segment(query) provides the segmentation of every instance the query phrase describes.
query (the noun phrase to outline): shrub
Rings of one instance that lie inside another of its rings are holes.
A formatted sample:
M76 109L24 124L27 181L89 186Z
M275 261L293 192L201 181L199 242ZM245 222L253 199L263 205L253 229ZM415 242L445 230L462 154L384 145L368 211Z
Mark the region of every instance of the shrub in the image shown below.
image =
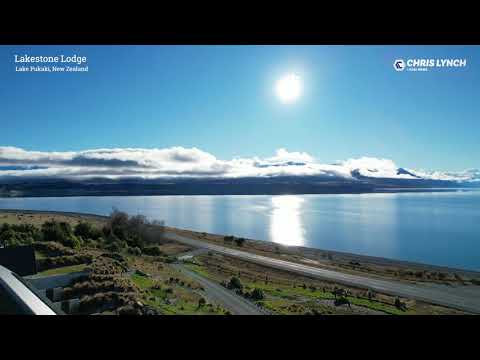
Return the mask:
M64 239L63 245L64 245L71 248L76 249L81 247L82 243L79 238L78 238L74 236L70 236Z
M265 297L263 291L260 289L256 288L251 292L250 297L251 299L255 301L263 300Z
M350 307L350 302L346 297L342 296L338 298L336 298L334 302L335 306L340 306L346 304Z
M58 222L54 220L46 221L42 226L43 241L53 241L58 242L68 247L77 248L81 246L80 240L75 236L69 223L63 222Z
M129 253L135 256L141 256L142 254L142 252L140 248L138 247L129 247L128 250Z
M144 247L143 249L143 253L147 255L154 256L160 256L164 254L158 246L150 246L148 247Z
M161 259L161 260L166 263L168 264L170 263L174 263L176 260L176 258L172 256L168 256Z
M206 300L202 297L201 297L198 302L198 308L200 308L206 305Z
M122 249L118 242L114 242L105 246L105 249L112 252L117 253L121 251Z
M243 289L243 285L241 282L239 278L235 277L231 277L227 285L228 288L231 289Z
M145 216L139 215L130 217L128 214L114 209L110 216L109 222L103 229L103 233L107 236L113 235L120 240L126 241L129 246L133 247L137 246L141 248L147 243L153 242L163 238L164 230L164 222L156 221L150 222Z
M120 239L112 232L110 232L105 239L105 242L108 246L108 244L112 244L120 242Z
M406 309L406 304L404 303L397 297L395 300L394 306L399 309L403 311L407 310Z
M35 226L28 224L8 224L4 223L0 228L0 245L7 247L10 246L15 246L26 245L31 244L37 241L41 240L41 234L39 230Z
M81 237L84 239L92 239L96 240L102 236L102 235L101 231L96 228L90 223L82 221L75 226L74 233L76 236Z
M416 271L415 273L415 277L419 278L423 278L424 276L424 271Z
M243 246L243 245L245 241L245 239L243 238L236 238L235 241L236 245L240 247Z
M233 236L224 236L224 241L225 243L229 243L233 242L234 238Z
M11 229L8 230L3 232L0 236L0 244L5 247L18 246L30 243L29 239L25 238L25 235L21 233L18 233Z
M33 244L35 250L40 252L47 256L51 257L66 256L71 256L75 254L76 253L72 249L68 248L63 245L59 243L53 242L37 242Z

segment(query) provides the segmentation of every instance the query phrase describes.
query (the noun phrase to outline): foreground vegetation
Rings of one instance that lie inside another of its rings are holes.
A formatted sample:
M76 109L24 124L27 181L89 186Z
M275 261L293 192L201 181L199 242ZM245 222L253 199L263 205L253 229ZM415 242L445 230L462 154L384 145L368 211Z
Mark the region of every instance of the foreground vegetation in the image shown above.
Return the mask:
M76 218L74 221L64 217L58 222L55 216L43 217L44 221L40 222L32 215L19 214L3 216L3 225L0 218L0 247L30 245L34 246L39 276L50 276L84 271L84 275L74 280L64 290L63 300L78 298L80 301L78 314L131 314L144 315L177 314L224 314L229 313L217 305L209 304L202 294L199 286L176 272L169 264L174 261L174 254L190 250L185 246L163 240L163 223L151 222L142 216L130 216L115 209L110 216L102 221Z

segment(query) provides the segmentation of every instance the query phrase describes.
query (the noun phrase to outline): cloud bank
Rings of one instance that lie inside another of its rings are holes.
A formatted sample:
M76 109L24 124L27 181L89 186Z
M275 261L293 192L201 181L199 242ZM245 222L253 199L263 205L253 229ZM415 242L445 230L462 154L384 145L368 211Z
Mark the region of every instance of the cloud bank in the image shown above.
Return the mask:
M51 152L29 151L15 147L0 147L0 178L21 177L46 177L80 179L102 177L112 179L127 178L131 177L149 179L180 177L230 178L253 177L297 176L322 176L336 178L355 179L361 177L407 179L416 179L420 178L435 180L472 181L480 179L480 170L467 170L459 173L418 170L399 168L392 160L369 157L350 159L333 164L322 164L306 152L290 152L285 149L278 149L274 156L266 158L236 158L229 160L222 160L209 153L196 148L175 147L159 149L125 148L98 149L74 152Z

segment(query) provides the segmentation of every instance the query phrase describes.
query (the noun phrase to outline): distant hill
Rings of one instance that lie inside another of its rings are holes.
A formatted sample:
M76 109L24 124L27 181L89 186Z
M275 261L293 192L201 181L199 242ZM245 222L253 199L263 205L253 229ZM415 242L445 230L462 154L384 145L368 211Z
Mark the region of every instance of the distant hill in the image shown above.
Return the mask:
M121 179L115 180L100 178L82 181L62 179L11 179L7 182L0 183L0 197L35 197L58 196L111 196L134 195L253 195L266 194L270 195L281 194L327 194L350 193L394 192L417 189L424 191L432 191L440 188L453 189L451 188L478 187L478 183L463 183L452 181L424 179L416 177L405 179L395 179L366 177L353 170L351 179L326 177L322 176L283 176L228 179L224 178L177 178L148 180L142 179Z

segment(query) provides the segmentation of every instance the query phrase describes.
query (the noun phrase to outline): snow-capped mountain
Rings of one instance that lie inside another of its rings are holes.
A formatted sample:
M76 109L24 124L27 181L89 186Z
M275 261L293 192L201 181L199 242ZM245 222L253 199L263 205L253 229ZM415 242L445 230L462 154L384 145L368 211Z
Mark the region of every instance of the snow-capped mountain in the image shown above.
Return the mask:
M234 158L229 160L219 159L213 155L199 149L178 147L159 149L98 149L75 152L47 152L29 151L12 147L0 147L0 194L38 194L57 193L62 189L61 194L100 193L184 194L243 194L310 193L371 192L397 188L480 187L480 170L474 169L456 172L420 170L399 166L390 159L370 157L351 159L330 164L323 163L304 152L290 152L285 149L278 149L273 157Z

